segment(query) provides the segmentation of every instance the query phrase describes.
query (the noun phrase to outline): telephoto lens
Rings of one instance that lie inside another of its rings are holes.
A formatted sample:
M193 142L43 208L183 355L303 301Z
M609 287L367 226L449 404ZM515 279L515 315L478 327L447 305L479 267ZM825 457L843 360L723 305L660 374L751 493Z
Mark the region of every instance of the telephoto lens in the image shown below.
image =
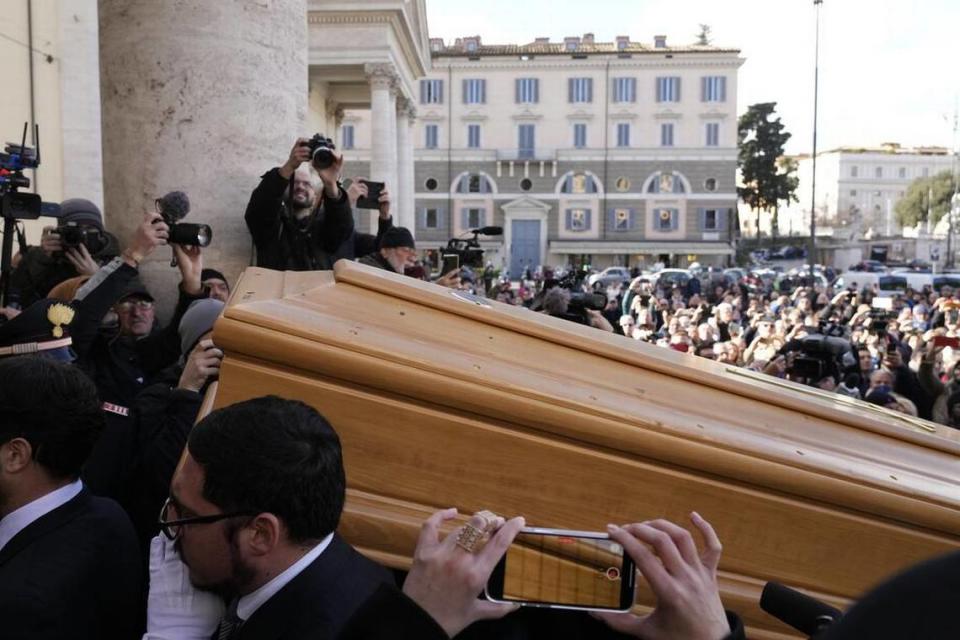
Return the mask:
M212 229L209 225L192 223L177 223L170 226L168 239L168 243L173 244L207 247L211 243L213 235Z

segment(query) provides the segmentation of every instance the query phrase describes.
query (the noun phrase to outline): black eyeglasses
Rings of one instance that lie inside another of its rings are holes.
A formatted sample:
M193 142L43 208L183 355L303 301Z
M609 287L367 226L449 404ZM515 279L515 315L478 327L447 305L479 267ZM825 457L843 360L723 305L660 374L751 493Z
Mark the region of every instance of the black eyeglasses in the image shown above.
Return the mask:
M258 514L257 512L245 511L193 517L173 519L167 519L168 513L171 507L175 508L177 506L172 502L172 498L168 497L162 508L157 522L163 535L173 542L181 536L183 526L198 524L205 524L217 522L226 519L236 517L250 517Z

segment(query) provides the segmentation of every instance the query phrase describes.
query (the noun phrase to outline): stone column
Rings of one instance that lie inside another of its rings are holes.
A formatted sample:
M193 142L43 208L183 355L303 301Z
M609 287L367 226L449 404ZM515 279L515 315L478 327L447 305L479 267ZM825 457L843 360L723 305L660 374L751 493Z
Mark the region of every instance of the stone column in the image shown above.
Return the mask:
M399 216L397 224L408 228L415 233L415 210L414 206L415 196L413 140L412 129L415 116L415 110L409 101L406 101L398 116L397 154L398 170L398 183L399 191L397 200Z
M64 55L59 58L63 169L63 198L85 198L104 208L101 127L101 110L97 0L78 0L70 3L57 3L60 41Z
M294 0L174 3L151 0L100 0L100 61L103 128L105 207L109 227L118 234L123 244L156 198L173 189L187 192L193 208L186 221L212 225L214 242L204 251L204 265L221 269L233 283L252 258L252 242L243 218L246 204L262 173L283 163L296 136L310 134L306 127L308 87L306 0ZM176 295L177 270L170 267L171 249L162 247L141 269L142 277L168 311Z
M396 127L396 95L394 89L397 76L394 67L387 63L367 64L365 68L371 91L371 148L370 179L374 181L385 181L390 189L395 191L397 184ZM370 219L372 232L376 233L376 212L371 210Z

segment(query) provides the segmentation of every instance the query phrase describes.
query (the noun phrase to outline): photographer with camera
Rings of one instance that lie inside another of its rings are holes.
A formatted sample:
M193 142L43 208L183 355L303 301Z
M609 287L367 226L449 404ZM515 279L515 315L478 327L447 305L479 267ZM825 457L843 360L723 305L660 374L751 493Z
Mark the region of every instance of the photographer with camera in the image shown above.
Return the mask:
M541 313L566 320L572 320L595 328L614 333L615 329L603 315L601 311L584 305L573 305L579 307L575 310L571 304L579 300L584 295L581 291L575 293L580 295L576 298L568 289L559 286L555 286L544 292L541 303ZM582 318L573 312L583 310L584 317ZM604 294L591 294L600 296Z
M412 267L416 264L416 250L414 238L410 231L403 227L390 227L384 234L378 251L366 255L357 260L362 264L374 267L395 273L403 274L407 268ZM448 272L433 282L445 287L457 289L460 285L459 269Z
M331 269L338 258L354 258L354 222L350 203L345 189L341 188L340 181L344 160L331 140L317 134L312 139L298 138L284 164L263 174L261 181L252 194L245 213L245 220L257 250L257 266L280 270L308 270Z
M39 246L26 247L11 278L11 301L23 308L44 297L54 286L68 279L81 275L92 275L100 266L118 253L115 239L104 230L101 212L95 204L85 199L76 198L63 201L58 226L44 227Z

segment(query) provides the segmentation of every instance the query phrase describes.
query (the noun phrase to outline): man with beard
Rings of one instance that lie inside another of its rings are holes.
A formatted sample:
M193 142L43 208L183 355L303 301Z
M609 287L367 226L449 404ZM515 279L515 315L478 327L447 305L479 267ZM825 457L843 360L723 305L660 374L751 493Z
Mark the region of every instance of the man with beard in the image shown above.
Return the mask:
M359 258L360 263L395 273L404 274L406 269L416 264L416 252L415 243L412 233L404 227L390 227L382 236L379 250ZM460 282L459 269L455 269L435 280L436 284L452 288L459 288Z
M61 326L50 321L46 337L35 336L36 355L0 359L0 621L0 635L7 640L52 640L66 638L89 640L125 640L137 636L142 628L143 578L139 550L131 523L119 506L109 499L92 496L79 478L80 470L103 426L103 417L95 386L80 369L54 360L62 342L70 343ZM49 317L69 322L68 306L43 301L3 327L6 333L13 324L41 324L32 319L40 308Z
M256 246L258 266L281 270L306 270L331 269L338 258L354 258L353 247L354 220L346 191L339 183L344 156L331 150L334 160L330 166L318 170L310 163L311 153L307 139L299 138L295 143L285 164L264 174L259 185L253 192L245 213L245 219Z
M330 424L316 411L303 403L265 396L215 411L194 427L170 486L170 496L160 515L161 535L153 540L151 552L151 588L148 607L148 635L153 638L224 638L236 640L271 638L323 640L335 638L349 617L381 584L392 583L391 573L360 555L335 533L345 501L345 480L339 439ZM202 592L211 592L228 603L223 616L193 615L198 607L215 610L219 601ZM191 584L204 591L184 597L181 568L185 565Z

